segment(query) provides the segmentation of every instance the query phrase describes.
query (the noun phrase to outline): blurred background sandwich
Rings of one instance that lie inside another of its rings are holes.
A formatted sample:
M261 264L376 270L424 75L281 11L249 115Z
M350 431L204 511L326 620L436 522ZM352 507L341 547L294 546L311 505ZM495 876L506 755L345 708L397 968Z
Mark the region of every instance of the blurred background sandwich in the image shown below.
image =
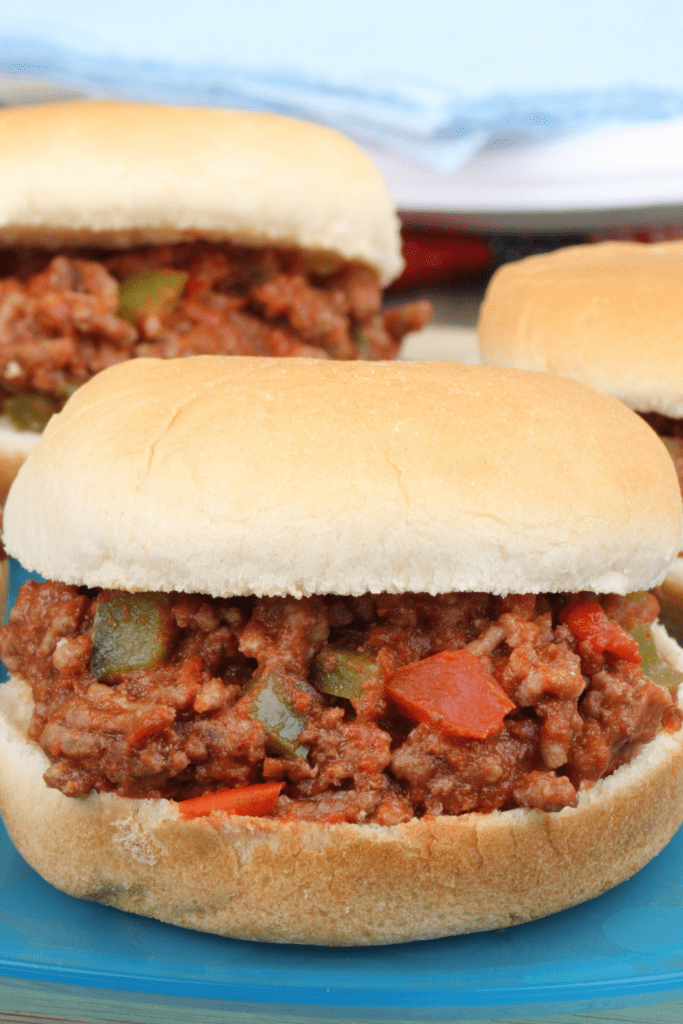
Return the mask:
M374 360L396 357L404 335L422 327L432 317L429 302L419 301L382 312L382 287L403 269L398 217L379 171L358 146L334 130L271 114L105 102L76 101L0 111L0 389L3 417L0 433L0 499L47 421L75 389L106 366L137 356L169 357L202 354L238 354Z
M569 247L504 265L492 276L481 307L478 332L482 362L491 365L538 370L572 377L611 395L639 413L661 437L672 457L683 490L683 240L664 243L613 242ZM683 625L683 559L678 557L659 591L665 617L680 629Z

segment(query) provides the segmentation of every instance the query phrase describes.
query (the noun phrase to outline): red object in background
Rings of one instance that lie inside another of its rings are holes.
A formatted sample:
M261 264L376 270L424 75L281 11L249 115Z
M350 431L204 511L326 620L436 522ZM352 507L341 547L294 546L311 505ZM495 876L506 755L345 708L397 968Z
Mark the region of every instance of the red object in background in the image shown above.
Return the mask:
M669 224L654 225L628 228L603 229L591 233L587 240L591 242L614 241L634 241L644 243L653 243L670 241L683 240L683 225Z
M403 254L406 265L400 277L392 283L391 289L399 289L445 281L453 277L466 275L486 269L491 264L492 254L487 242L476 237L456 235L444 232L408 230L403 230Z

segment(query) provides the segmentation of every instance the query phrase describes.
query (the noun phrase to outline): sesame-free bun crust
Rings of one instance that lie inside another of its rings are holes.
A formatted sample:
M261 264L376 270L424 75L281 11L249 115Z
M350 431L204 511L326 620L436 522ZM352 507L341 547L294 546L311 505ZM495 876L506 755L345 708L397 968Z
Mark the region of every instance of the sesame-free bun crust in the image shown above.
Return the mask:
M631 876L663 848L683 820L683 732L662 732L630 763L579 795L579 806L552 814L532 809L426 818L395 826L314 823L230 816L223 812L189 822L180 817L177 804L164 800L130 800L108 793L73 799L45 786L42 776L49 762L39 746L25 737L32 708L29 687L17 678L0 687L0 811L9 834L22 856L48 881L64 892L178 925L237 938L340 946L391 943L499 928L539 918L590 899Z
M55 248L71 245L114 247L205 239L259 246L298 247L318 255L321 265L352 259L374 267L386 283L402 270L398 219L383 180L373 162L349 139L333 130L277 115L213 109L180 108L109 101L78 101L0 110L0 244Z
M624 405L574 382L554 376L446 363L378 363L198 356L188 360L129 360L101 372L71 397L62 412L53 417L10 491L4 519L6 549L28 569L63 582L130 590L203 592L217 596L331 593L483 591L493 593L590 590L621 593L648 588L661 581L681 542L681 496L672 461L654 432Z
M658 244L614 242L568 247L507 264L498 269L490 281L480 313L479 336L482 362L494 365L547 371L575 378L616 397L638 412L656 412L675 418L683 418L683 240Z

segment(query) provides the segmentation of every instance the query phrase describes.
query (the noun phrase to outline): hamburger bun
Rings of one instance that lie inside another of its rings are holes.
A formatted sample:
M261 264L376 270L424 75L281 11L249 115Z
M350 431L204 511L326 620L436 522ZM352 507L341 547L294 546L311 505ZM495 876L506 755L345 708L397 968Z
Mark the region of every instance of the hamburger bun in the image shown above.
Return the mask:
M485 591L493 594L590 591L624 593L656 586L678 550L681 533L681 500L671 459L650 429L620 403L575 383L550 376L445 363L357 363L197 356L190 360L132 360L107 369L74 394L63 411L49 422L40 444L18 476L6 505L5 540L9 552L44 577L91 587L209 593L215 596ZM651 500L634 502L633 495L652 494Z
M181 108L114 101L84 100L30 107L9 108L0 112L0 176L4 184L0 201L0 246L119 248L197 240L229 240L239 244L303 249L320 259L321 266L344 260L361 262L376 269L385 284L402 270L398 217L379 170L360 148L339 132L279 115L204 108Z
M675 418L683 418L683 347L681 343L680 293L683 286L683 241L654 244L615 242L571 246L503 265L492 276L481 307L478 330L481 357L484 364L550 372L577 379L614 397L640 413L656 413Z
M308 271L328 275L346 263L358 263L375 271L383 285L398 275L403 267L398 217L382 177L370 158L349 139L331 129L277 115L214 109L179 108L111 101L84 100L0 110L0 248L51 250L110 250L202 241L303 251ZM5 416L0 417L0 505L18 468L40 435L29 429L19 433ZM0 372L10 379L7 367L1 365Z
M210 818L182 819L177 802L165 800L133 800L106 793L75 799L45 786L42 776L49 763L40 747L25 737L32 710L30 690L22 680L14 680L0 687L0 813L18 851L49 883L68 894L188 928L241 939L339 946L395 943L496 929L535 920L593 898L632 876L667 844L683 820L683 733L662 732L630 763L580 794L579 806L552 814L529 808L419 819L393 826L291 822L216 813Z
M492 276L481 309L478 330L481 357L484 364L547 371L576 379L613 396L640 413L655 413L675 419L683 419L683 354L680 297L683 286L683 240L663 243L611 242L567 247L504 265ZM678 560L658 593L666 622L681 633L683 629L683 568Z
M197 591L214 596L481 590L493 593L604 590L623 594L659 584L680 543L681 499L672 463L650 429L623 405L571 381L545 375L449 364L357 364L291 360L198 358L178 361L134 360L106 370L78 391L52 421L12 487L5 514L5 544L25 565L59 581L124 589ZM195 929L247 939L341 945L399 942L501 927L535 919L593 897L634 873L663 847L683 820L683 731L660 730L632 761L579 793L578 804L553 814L532 808L419 818L391 826L233 816L218 810L206 819L183 820L175 800L124 798L108 792L70 798L42 782L47 756L26 734L33 704L26 682L16 678L0 690L0 812L19 851L45 878L65 892ZM664 661L683 670L683 655L658 626L652 629Z

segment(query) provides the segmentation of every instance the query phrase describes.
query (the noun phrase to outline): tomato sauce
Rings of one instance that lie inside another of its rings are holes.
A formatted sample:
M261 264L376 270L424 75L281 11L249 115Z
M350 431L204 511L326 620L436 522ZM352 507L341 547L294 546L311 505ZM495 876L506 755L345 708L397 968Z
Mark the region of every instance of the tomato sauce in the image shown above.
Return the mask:
M58 583L24 584L6 627L0 633L0 653L7 668L29 682L36 705L29 733L51 760L44 781L70 797L106 790L128 797L195 798L221 789L283 782L282 790L268 814L273 817L393 825L416 817L527 806L552 812L577 803L577 791L632 759L660 728L679 729L681 717L670 691L647 680L640 666L575 635L562 617L576 595L545 595L421 594L224 599L178 594L160 596L172 619L163 653L155 663L128 671L122 663L102 681L93 675L93 628L98 606L112 595ZM424 672L433 691L432 666L446 659L465 687L456 730L440 728L438 708L424 717L410 706L422 698L413 684ZM593 595L616 633L656 618L659 604L651 594L637 599ZM463 724L471 687L487 687L496 703L480 736ZM347 675L335 680L336 696L315 688L323 672L327 685L340 664ZM411 683L410 702L392 698L403 672ZM351 686L347 674L364 666Z

